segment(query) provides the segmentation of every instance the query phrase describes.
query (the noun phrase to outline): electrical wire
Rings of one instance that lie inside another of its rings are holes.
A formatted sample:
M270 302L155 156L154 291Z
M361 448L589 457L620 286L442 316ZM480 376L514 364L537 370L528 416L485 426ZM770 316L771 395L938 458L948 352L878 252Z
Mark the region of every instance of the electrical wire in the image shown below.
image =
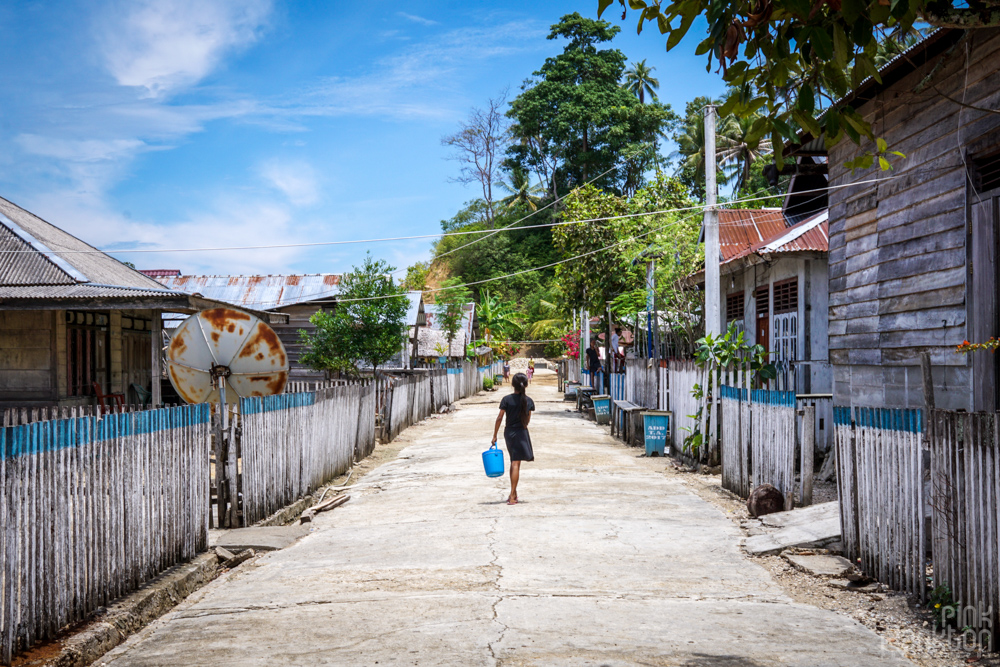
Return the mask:
M505 231L531 217L545 210L573 194L582 187L591 184L617 168L613 167L600 174L582 185L576 187L565 195L558 197L548 204L540 209L534 211L528 215L502 228L495 230L491 234L475 240L467 244L458 247L435 256L435 259L446 256L452 253L470 246L476 243L492 236L501 231Z
M238 250L260 250L305 247L316 247L368 243L374 243L475 234L486 234L490 235L511 230L510 226L494 230L481 230L420 235L353 240L247 246L228 246L188 248L151 249L147 248L96 250L81 250L59 249L59 254L157 253L206 252L216 252ZM692 211L703 211L708 207L700 204L687 207L682 207L637 213L527 226L517 229L521 230L589 223ZM873 183L881 183L904 176L913 176L912 171L887 177L853 182L796 192L796 195L815 193L823 193L836 189L852 187ZM771 199L779 194L730 200L717 205L716 209L725 209L734 204ZM0 250L0 254L34 253L39 251L33 249L28 250ZM724 225L737 223L721 223Z

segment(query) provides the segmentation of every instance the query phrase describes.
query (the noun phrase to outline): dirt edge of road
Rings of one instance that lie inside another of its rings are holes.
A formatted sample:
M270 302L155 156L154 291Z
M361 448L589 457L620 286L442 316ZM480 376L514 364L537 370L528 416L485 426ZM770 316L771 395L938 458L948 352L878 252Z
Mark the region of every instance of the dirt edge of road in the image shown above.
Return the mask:
M880 587L878 592L864 593L844 590L832 586L829 579L810 575L795 568L782 555L752 557L747 553L747 558L765 567L793 601L833 611L853 619L879 634L913 663L922 667L953 667L970 664L995 667L1000 665L1000 658L994 655L981 656L957 647L935 632L932 614L916 600L904 594ZM679 478L697 495L722 511L749 536L746 523L750 516L745 502L721 486L721 476L690 472L680 460L668 459L652 459L667 463L663 474Z

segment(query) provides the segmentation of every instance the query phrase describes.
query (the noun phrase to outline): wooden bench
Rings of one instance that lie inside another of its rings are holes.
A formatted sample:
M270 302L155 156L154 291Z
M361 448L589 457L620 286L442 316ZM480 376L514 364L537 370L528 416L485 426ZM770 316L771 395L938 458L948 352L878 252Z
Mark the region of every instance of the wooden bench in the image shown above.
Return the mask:
M646 409L625 400L615 400L612 405L611 428L611 436L616 435L631 446L637 446L641 440L642 426L641 411Z

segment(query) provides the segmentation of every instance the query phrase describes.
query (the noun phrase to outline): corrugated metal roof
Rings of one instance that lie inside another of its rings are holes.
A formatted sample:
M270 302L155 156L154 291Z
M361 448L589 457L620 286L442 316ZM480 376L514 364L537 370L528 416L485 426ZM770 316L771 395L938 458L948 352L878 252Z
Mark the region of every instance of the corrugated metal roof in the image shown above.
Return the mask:
M181 275L181 271L177 269L139 269L139 272L149 277L155 278L160 277L179 276Z
M779 210L763 209L749 210L720 210L720 247L722 258L721 264L724 272L738 271L737 261L754 255L760 256L797 252L810 252L827 253L829 249L828 212L824 211L790 227L778 226ZM699 284L704 281L704 269L700 269L686 279L692 284Z
M178 296L177 292L164 289L154 289L128 288L116 286L98 285L91 283L80 283L71 285L34 285L28 286L20 285L8 286L4 285L0 286L0 299L54 299L77 298L81 299L94 298L122 298ZM186 295L180 297L186 299Z
M39 251L32 252L33 247L29 241L21 237L13 228L9 227L0 220L0 285L75 284L76 279L52 261L43 253Z
M744 254L754 246L765 242L785 232L788 228L781 209L720 209L719 214L719 234L721 258L724 263Z
M341 276L336 274L310 274L304 275L231 276L163 276L156 279L159 284L165 287L237 305L259 310L267 310L307 302L326 299L334 300L339 293Z
M750 245L745 242L740 250L726 258L722 263L727 264L752 254L774 254L811 251L818 252L828 252L828 212L824 211L793 226L775 231L770 236ZM751 235L749 230L743 234L745 238Z
M51 270L43 269L38 260L39 253L78 282L91 282L103 285L155 289L161 288L154 280L132 269L110 256L5 199L0 198L0 223L28 243L35 252L3 253L13 257L5 266L6 272L0 276L0 282L6 283L6 273L16 276L16 284L24 284L29 277L36 275L40 280L32 280L32 284L44 284L51 280Z
M766 253L798 252L805 251L828 252L829 248L828 221L828 211L824 211L791 227L783 234L769 242L761 248L759 252Z

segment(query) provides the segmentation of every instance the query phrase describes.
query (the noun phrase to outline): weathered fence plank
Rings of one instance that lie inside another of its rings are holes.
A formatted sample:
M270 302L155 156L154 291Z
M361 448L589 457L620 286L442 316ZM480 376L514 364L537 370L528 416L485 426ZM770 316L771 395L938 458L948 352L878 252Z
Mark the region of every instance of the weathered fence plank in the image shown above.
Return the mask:
M845 550L851 558L860 560L860 569L893 588L923 597L925 593L924 479L922 414L921 410L835 407L834 413L842 535Z
M190 482L204 478L209 456L209 412L207 404L137 412L129 412L28 423L0 429L0 513L4 524L0 536L0 659L9 665L14 653L52 636L68 624L81 621L96 608L130 592L158 573L208 547L204 508L208 506L207 486Z

